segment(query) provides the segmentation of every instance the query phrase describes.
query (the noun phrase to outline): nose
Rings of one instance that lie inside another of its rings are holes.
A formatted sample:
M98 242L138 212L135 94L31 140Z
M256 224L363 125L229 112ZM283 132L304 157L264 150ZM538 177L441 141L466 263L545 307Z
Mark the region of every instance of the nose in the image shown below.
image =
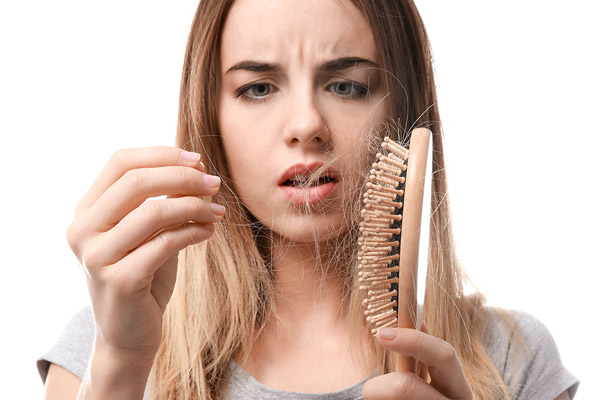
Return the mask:
M313 95L307 93L296 97L294 101L289 101L287 105L287 112L288 116L283 133L285 142L290 146L294 146L298 145L307 148L317 149L326 146L330 139L330 130L326 123Z

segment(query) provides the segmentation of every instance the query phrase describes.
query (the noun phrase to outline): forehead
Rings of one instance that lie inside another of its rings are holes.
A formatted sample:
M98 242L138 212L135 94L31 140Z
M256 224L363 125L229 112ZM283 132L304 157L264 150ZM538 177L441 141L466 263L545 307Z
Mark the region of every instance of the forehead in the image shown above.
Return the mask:
M260 58L266 61L286 62L280 58L285 55L294 54L305 60L321 61L342 56L361 56L375 61L377 57L373 36L368 22L361 12L348 0L235 0L226 19L221 38L221 58L223 69L239 60Z

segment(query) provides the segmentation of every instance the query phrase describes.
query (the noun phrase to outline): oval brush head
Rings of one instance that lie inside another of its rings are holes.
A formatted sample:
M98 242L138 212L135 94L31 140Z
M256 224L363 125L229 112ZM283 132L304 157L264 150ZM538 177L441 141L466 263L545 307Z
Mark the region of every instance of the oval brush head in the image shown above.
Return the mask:
M412 132L408 149L386 137L381 145L382 151L377 154L377 162L373 164L366 187L361 214L362 220L359 227L358 277L361 290L367 294L364 301L366 321L371 325L373 335L382 327L392 327L415 328L417 316L417 303L416 298L420 228L428 150L431 131L419 127ZM414 360L400 357L399 364L400 369L410 371L414 370Z

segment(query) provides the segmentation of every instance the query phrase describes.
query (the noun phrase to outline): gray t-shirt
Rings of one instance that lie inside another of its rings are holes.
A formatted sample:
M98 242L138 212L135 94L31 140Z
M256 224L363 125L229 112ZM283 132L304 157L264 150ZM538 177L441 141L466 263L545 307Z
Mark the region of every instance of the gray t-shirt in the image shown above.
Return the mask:
M533 317L525 313L510 311L522 332L522 346L514 346L515 342L503 325L500 319L493 314L490 326L485 338L485 345L489 355L512 393L512 398L522 400L551 400L559 396L563 391L568 390L572 399L580 383L562 364L555 342L546 327ZM90 307L85 307L74 316L63 332L57 344L36 362L40 376L45 383L50 363L56 363L82 379L86 371L94 339L94 323ZM229 378L226 390L228 400L271 399L297 400L301 399L324 400L362 399L361 393L364 381L343 390L331 393L313 394L286 392L270 388L260 383L232 360L229 369Z

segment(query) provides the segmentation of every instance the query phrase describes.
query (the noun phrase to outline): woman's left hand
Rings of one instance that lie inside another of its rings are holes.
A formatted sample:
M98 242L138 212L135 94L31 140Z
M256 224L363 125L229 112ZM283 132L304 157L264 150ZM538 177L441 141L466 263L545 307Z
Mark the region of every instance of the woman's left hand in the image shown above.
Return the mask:
M366 400L395 399L405 399L416 400L420 399L435 400L439 399L470 400L474 397L463 372L460 361L453 347L443 340L413 329L397 328L385 328L378 331L377 340L382 347L402 355L411 356L421 363L420 376L411 372L395 372L375 377L366 382L363 389L363 396ZM427 371L430 377L430 383L427 382Z

